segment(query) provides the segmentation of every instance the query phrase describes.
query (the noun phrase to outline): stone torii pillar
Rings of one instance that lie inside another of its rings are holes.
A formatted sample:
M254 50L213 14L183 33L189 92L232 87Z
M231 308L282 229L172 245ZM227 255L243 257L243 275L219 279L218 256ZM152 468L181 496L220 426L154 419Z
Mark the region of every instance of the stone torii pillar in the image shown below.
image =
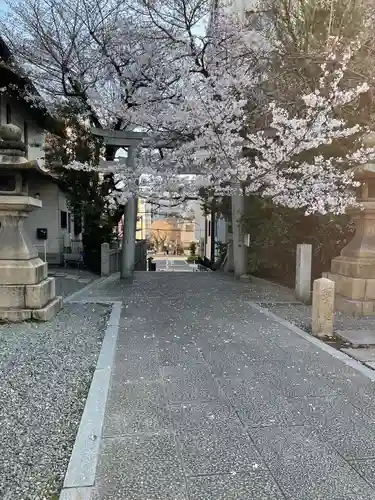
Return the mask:
M133 195L128 200L124 208L123 238L122 243L121 265L120 274L121 278L127 278L132 276L134 270L135 264L136 227L137 207L137 198ZM129 147L128 150L127 164L129 168L134 168L134 151L133 147Z

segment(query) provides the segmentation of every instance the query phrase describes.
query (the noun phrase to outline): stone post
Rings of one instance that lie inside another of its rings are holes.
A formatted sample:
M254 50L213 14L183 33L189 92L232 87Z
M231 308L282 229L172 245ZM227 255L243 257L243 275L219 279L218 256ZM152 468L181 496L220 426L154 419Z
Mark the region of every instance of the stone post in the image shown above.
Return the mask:
M311 278L312 256L312 244L297 244L296 263L296 272L295 291L297 299L305 302L309 302L311 298Z
M121 267L120 271L121 278L127 278L133 275L135 260L136 229L137 203L135 196L131 196L126 203L124 210L124 216L123 239L122 244ZM128 151L127 164L130 170L134 167L134 152L132 147L128 147Z
M313 286L312 313L312 334L318 337L333 336L334 305L335 295L335 284L333 281L326 278L321 278L314 281Z
M110 247L109 243L102 243L101 246L101 276L109 276L110 274L110 256L109 251L110 253Z
M233 254L234 274L235 278L239 278L247 273L247 250L244 241L242 226L242 218L244 214L245 202L245 197L242 195L232 195L231 199L232 207L232 217L233 239Z
M135 243L136 245L134 219L136 211L136 200L134 196L129 198L124 211L124 233L123 240L122 257L121 274L121 278L126 278L131 276L134 270L135 258Z

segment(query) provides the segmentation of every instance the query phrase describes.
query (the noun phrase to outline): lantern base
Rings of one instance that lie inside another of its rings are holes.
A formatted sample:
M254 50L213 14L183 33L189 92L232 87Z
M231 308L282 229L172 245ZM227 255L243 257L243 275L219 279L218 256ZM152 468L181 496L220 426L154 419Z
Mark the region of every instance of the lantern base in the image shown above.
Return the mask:
M0 308L0 322L7 323L13 323L21 322L33 319L39 321L48 321L52 319L62 308L62 297L56 297L42 308L38 309L6 309Z
M375 261L369 262L369 259L350 259L342 257L338 257L332 261L332 272L338 265L340 272L323 273L323 276L335 282L335 310L348 315L357 316L375 316L375 278L373 278L375 269ZM372 276L366 278L365 276Z
M55 278L47 278L35 284L21 285L0 285L0 322L18 322L33 319L44 321L50 320L62 307L62 301L61 297L56 297L55 288Z

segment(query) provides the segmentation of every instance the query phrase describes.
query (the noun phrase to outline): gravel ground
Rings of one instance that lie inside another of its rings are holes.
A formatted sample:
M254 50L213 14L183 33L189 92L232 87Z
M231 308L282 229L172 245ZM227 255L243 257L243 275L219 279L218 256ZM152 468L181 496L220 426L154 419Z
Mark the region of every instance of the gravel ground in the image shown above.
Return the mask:
M288 304L272 303L263 303L258 301L262 306L266 307L275 314L287 320L302 329L310 333L311 333L311 306L302 304L292 303ZM375 318L370 316L366 317L356 317L348 316L336 311L334 321L334 330L373 330L375 325Z
M93 373L100 350L105 326L109 311L105 306L70 304L50 323L26 323L0 326L0 420L1 430L0 453L0 499L5 500L57 500L68 463Z

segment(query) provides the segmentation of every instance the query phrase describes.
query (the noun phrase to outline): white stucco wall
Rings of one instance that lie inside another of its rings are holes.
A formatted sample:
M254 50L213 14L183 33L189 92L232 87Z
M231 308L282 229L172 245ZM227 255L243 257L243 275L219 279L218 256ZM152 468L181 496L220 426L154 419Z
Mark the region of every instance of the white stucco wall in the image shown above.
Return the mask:
M60 253L62 249L59 232L60 215L58 209L58 185L47 180L36 179L29 181L29 192L32 197L38 192L43 205L42 209L32 212L24 222L24 226L32 242L41 253L44 247L44 242L37 239L36 232L37 228L46 228L48 232L47 247L47 253L55 254Z
M44 251L44 240L37 240L37 228L46 228L48 232L47 247L47 253L51 261L58 262L64 251L64 242L67 243L67 237L69 233L69 216L71 220L71 226L70 226L72 238L74 239L74 223L68 208L68 201L66 196L59 188L57 184L46 179L40 178L29 181L29 192L32 197L38 192L43 205L42 209L32 212L25 221L24 226L33 244L42 255ZM61 211L67 212L67 228L61 228Z

